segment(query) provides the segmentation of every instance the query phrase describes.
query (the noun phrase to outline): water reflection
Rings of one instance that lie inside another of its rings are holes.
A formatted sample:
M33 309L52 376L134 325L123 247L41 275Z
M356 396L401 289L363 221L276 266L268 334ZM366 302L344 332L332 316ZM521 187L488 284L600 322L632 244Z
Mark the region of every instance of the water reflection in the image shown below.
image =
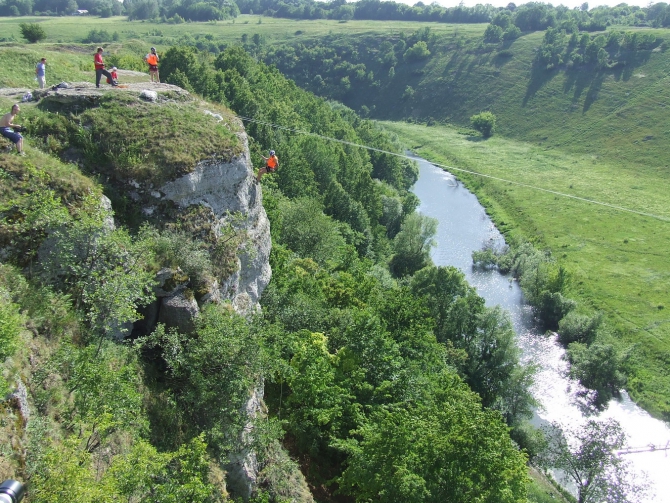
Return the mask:
M564 350L557 342L555 336L543 334L534 323L530 308L524 302L522 293L517 283L510 278L496 272L473 269L471 253L488 243L498 246L504 246L503 237L494 226L475 196L466 189L450 174L417 157L420 169L420 176L413 190L420 200L419 212L437 219L439 223L436 239L437 245L431 254L436 265L452 265L464 272L469 283L474 286L489 306L499 305L509 312L523 352L523 361L537 363L540 368L532 393L541 405L533 421L537 425L553 422L573 426L587 421L576 395L581 389L580 384L564 376L568 365L563 358ZM650 445L665 446L670 440L670 428L664 423L655 419L634 404L625 392L620 401L612 400L600 417L617 419L627 434L629 447L642 447ZM650 500L660 503L670 503L670 451L657 451L626 455L638 473L647 472L655 497Z

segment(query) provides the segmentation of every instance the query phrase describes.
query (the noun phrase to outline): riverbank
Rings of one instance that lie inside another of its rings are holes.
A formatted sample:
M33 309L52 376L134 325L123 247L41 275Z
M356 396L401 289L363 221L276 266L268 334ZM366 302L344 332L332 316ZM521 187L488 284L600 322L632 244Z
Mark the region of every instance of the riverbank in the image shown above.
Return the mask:
M624 350L630 350L628 389L634 400L656 417L670 420L670 374L667 363L670 347L670 262L666 254L670 243L670 225L668 221L623 211L452 169L453 173L474 193L503 234L530 240L539 248L547 248L570 272L569 294L585 308L602 311L607 319L608 332L607 341ZM670 198L666 192L668 174L639 166L637 170L585 156L571 155L497 137L484 141L447 127L429 127L413 124L383 122L384 126L398 135L406 146L432 162L597 201L670 219Z

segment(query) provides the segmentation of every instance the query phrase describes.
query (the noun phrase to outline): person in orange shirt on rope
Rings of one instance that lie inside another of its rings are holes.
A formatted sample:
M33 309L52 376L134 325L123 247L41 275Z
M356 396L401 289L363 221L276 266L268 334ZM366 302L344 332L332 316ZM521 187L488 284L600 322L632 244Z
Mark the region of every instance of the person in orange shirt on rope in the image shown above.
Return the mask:
M273 173L277 170L278 166L278 158L275 154L275 150L269 150L269 157L261 156L266 162L266 166L260 169L257 176L257 181L258 179L259 183L262 177L265 173Z
M149 66L149 71L152 84L155 76L156 83L160 83L159 76L158 68L159 58L154 47L151 46L150 53L145 56L145 60Z

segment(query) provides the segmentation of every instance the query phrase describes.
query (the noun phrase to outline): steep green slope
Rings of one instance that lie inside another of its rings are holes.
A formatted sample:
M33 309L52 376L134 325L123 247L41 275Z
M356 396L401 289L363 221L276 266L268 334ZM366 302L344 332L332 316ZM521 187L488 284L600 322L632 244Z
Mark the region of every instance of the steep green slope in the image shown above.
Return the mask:
M637 30L657 38L652 48L622 51L614 68L597 69L594 65L563 66L548 70L533 63L544 36L542 32L531 33L501 45L481 43L484 26L468 26L466 30L454 25L451 33L433 33L433 27L426 25L421 31L390 34L380 31L371 34L349 35L335 33L316 41L293 43L291 47L276 46L268 50L265 58L301 85L317 93L335 97L358 111L364 105L372 117L391 120L415 119L424 122L430 119L466 125L470 116L483 110L490 110L497 116L499 134L533 142L541 142L547 148L578 151L637 165L664 166L668 164L663 142L670 129L670 119L665 110L670 99L665 86L670 59L665 50L666 30ZM420 39L426 41L430 54L424 60L404 61L403 53ZM617 50L611 49L611 57L617 57Z

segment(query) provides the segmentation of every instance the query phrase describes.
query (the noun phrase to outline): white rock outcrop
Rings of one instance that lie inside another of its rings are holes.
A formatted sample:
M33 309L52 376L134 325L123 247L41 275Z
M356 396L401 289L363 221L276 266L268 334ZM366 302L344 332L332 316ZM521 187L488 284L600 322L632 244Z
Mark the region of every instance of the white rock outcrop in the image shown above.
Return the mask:
M236 225L243 227L246 232L246 239L238 250L238 269L230 278L222 278L219 288L221 299L230 300L234 308L239 312L246 313L257 308L259 298L272 277L269 262L271 243L269 222L262 204L261 188L254 178L246 133L237 133L243 145L242 153L227 162L216 160L199 162L190 173L166 184L158 189L162 198L170 200L184 208L194 205L204 205L212 211L216 220L213 226L215 232L221 235L221 230L234 221L233 214L242 215L242 222L235 221Z

